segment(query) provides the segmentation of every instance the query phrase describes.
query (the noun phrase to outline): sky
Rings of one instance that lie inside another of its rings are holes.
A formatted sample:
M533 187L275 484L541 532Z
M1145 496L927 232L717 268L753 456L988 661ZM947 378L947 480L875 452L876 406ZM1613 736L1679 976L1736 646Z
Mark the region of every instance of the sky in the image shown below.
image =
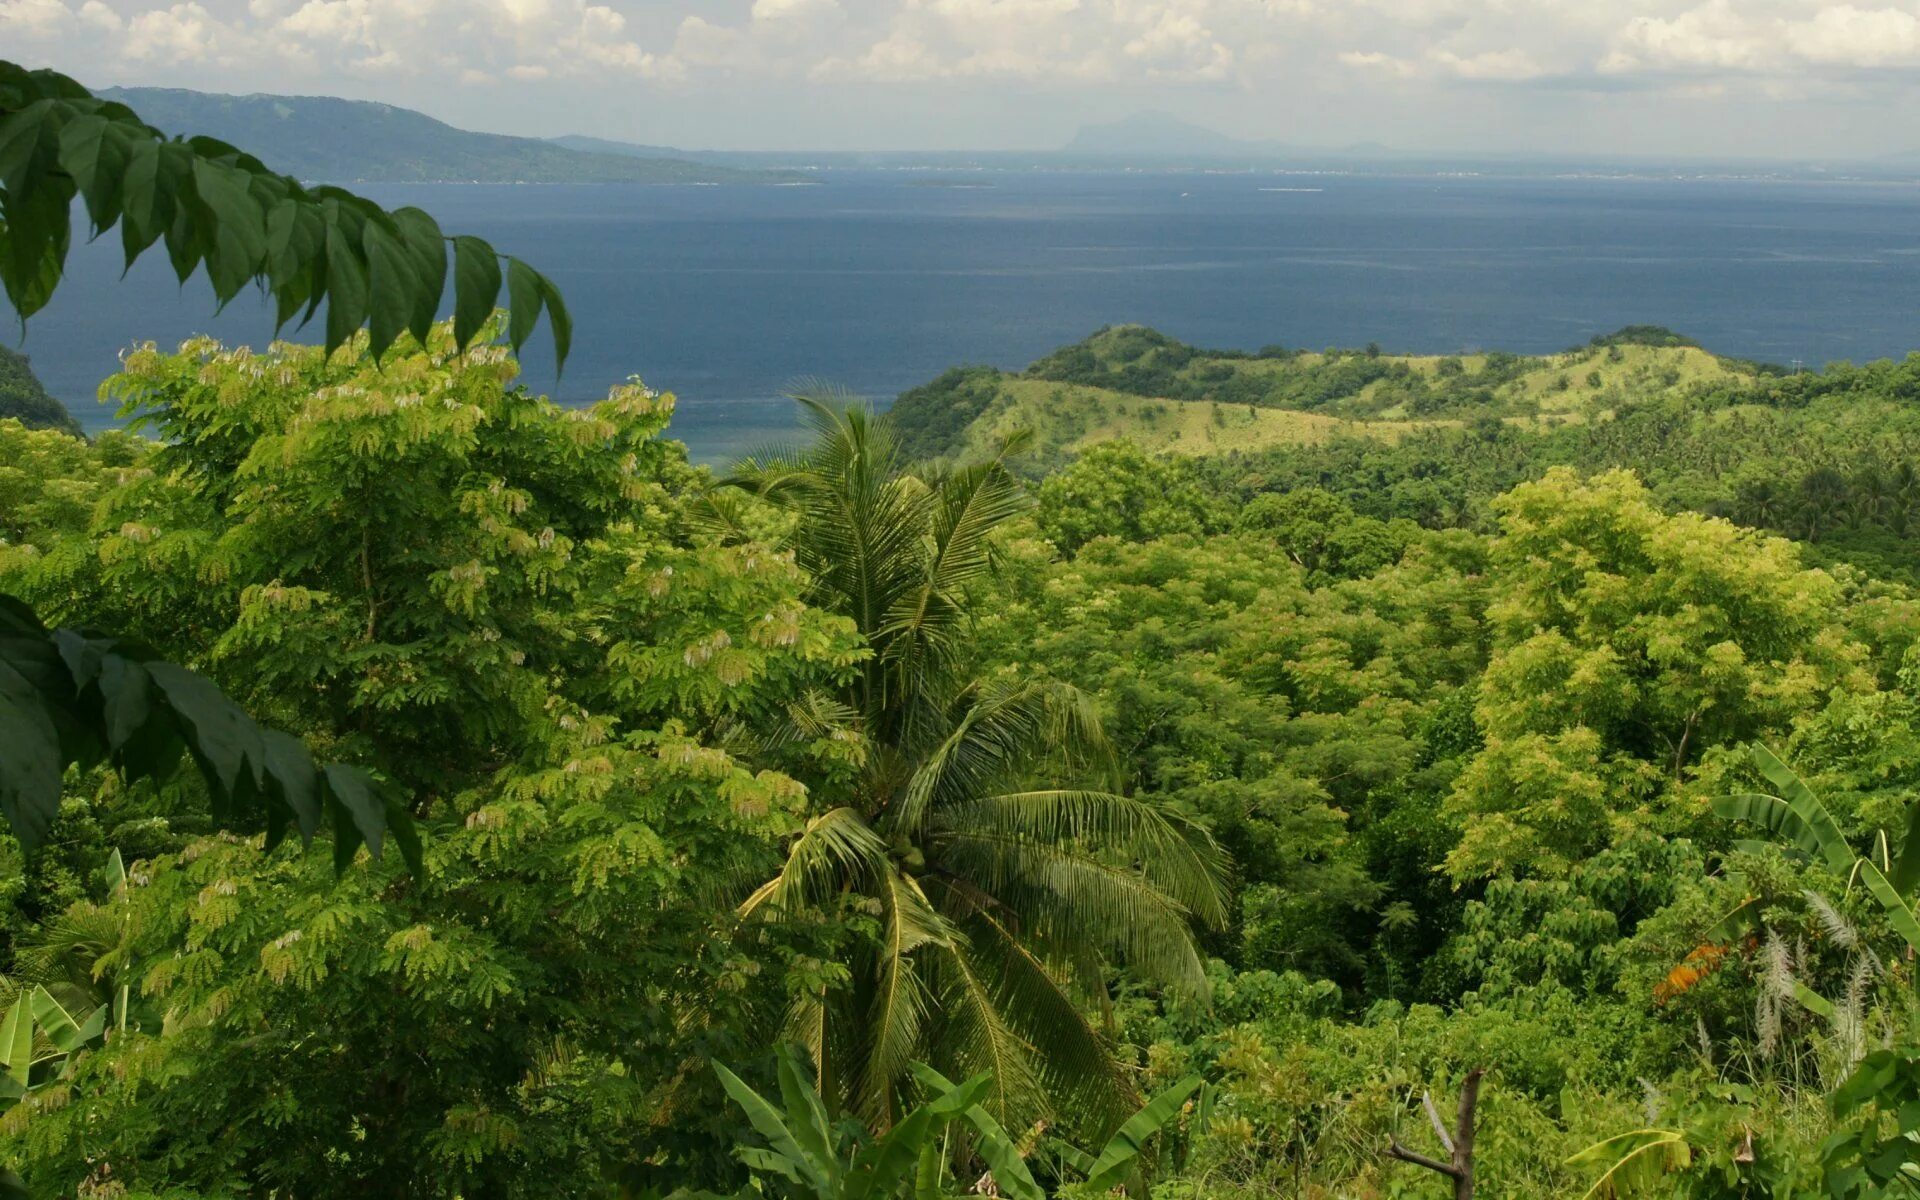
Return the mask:
M1039 150L1063 145L1079 126L1151 109L1235 135L1325 148L1370 141L1413 152L1856 158L1920 152L1920 0L888 0L0 0L0 56L54 67L89 83L346 96L405 105L466 128L541 136L580 133L689 148Z

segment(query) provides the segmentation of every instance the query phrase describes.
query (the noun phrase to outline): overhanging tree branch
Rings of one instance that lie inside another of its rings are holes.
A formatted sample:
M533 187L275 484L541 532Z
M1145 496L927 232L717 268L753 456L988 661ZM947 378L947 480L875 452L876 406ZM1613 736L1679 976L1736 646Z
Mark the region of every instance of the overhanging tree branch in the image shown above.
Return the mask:
M376 359L405 332L423 343L438 312L451 268L456 341L463 348L481 331L501 295L502 259L486 241L470 236L446 237L430 214L409 206L390 211L339 187L307 187L232 146L208 137L168 138L123 104L95 97L69 77L0 60L0 283L23 322L45 306L64 277L76 196L83 201L93 238L118 227L127 266L159 243L181 282L203 269L222 307L251 282L275 298L276 332L297 316L302 326L325 305L325 345L330 354L365 326ZM570 350L573 323L559 291L547 277L517 258L507 258L503 277L511 311L507 339L518 352L545 312L559 363L563 367Z
M369 772L346 764L317 764L298 737L262 727L209 680L133 642L71 629L47 630L27 604L0 592L0 811L21 843L31 849L43 840L59 811L63 775L69 765L111 764L133 778L166 779L184 757L190 758L207 784L215 822L228 826L263 819L270 848L293 830L309 842L324 819L333 828L335 865L344 869L362 843L377 857L390 837L414 872L421 870L421 845L408 812Z

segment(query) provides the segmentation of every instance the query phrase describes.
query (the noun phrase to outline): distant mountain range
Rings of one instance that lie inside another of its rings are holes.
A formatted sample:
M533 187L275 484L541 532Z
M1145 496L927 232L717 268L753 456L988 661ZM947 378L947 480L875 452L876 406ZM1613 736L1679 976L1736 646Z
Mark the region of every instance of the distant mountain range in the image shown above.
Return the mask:
M558 141L465 131L411 110L378 103L323 97L213 94L181 89L115 88L100 93L131 105L147 122L170 134L200 134L231 142L259 156L274 169L306 180L342 184L362 182L605 183L693 184L782 182L794 177L785 173L692 161L666 149L604 143L592 148L577 148Z
M1251 140L1236 138L1164 113L1146 110L1112 122L1084 125L1060 152L1064 155L1081 158L1120 159L1144 158L1193 162L1290 158L1375 157L1394 155L1391 149L1371 142L1338 148L1309 148L1269 139Z

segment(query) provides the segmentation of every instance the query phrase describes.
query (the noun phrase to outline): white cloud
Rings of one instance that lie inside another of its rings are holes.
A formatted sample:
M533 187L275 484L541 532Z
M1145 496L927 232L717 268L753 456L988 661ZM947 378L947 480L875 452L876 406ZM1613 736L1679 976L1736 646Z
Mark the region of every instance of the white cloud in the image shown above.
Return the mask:
M1401 76L1410 75L1413 70L1412 64L1404 59L1378 51L1349 51L1338 52L1336 59L1340 64L1357 69Z
M238 56L246 39L219 20L201 4L188 2L136 14L128 20L121 50L125 57L135 62L154 62L173 65L229 62Z
M750 15L754 22L811 21L837 18L844 15L838 0L754 0Z
M1771 86L1823 72L1848 72L1920 64L1920 13L1912 5L1863 8L1851 3L1810 2L1737 5L1729 0L1709 0L1667 15L1641 15L1627 22L1617 33L1599 68L1604 72L1675 71L1699 74L1767 77Z
M1432 59L1442 71L1462 79L1487 81L1518 82L1540 78L1549 72L1524 50L1509 48L1464 55L1443 49L1434 52Z
M1232 64L1232 53L1192 13L1178 13L1169 9L1162 12L1156 20L1123 46L1123 53L1130 59L1144 67L1150 77L1167 76L1176 78L1209 79L1224 78Z
M61 0L0 0L0 34L35 39L48 39L69 31L77 24L77 15Z
M753 104L786 129L802 128L817 109L821 128L864 126L906 133L974 105L973 144L1053 140L1079 120L1161 107L1252 134L1260 121L1334 104L1381 139L1453 106L1463 119L1479 122L1508 101L1489 99L1490 86L1555 96L1536 107L1600 111L1629 95L1724 106L1731 122L1757 123L1746 105L1885 98L1908 105L1901 69L1920 67L1920 0L1120 0L0 0L0 53L58 66L97 83L168 83L207 88L372 94L474 125L526 129L580 126L589 96L602 124L629 123L664 141L671 126L689 122L739 142L757 137ZM1313 141L1313 128L1271 132Z
M85 0L78 11L78 17L81 24L94 34L106 34L118 31L124 24L119 14L101 0Z
M1646 69L1719 70L1745 71L1760 68L1774 60L1776 48L1769 45L1762 24L1724 0L1713 0L1667 18L1645 15L1631 19L1618 34L1613 51L1601 61L1601 70L1616 73Z
M1788 24L1787 43L1794 54L1812 63L1870 68L1912 64L1920 60L1920 16L1901 8L1860 9L1848 3L1820 10L1810 18Z
M182 0L169 4L122 2L117 8L102 0L0 0L0 35L70 46L69 56L83 59L90 75L108 71L115 62L148 67L220 66L321 75L336 69L352 73L442 69L453 78L490 79L505 75L528 80L605 72L648 73L654 61L628 31L626 15L611 5L568 0Z
M373 44L368 0L308 0L303 5L277 23L280 30L300 37L346 44Z
M1358 71L1425 81L1429 86L1492 81L1519 83L1598 72L1698 88L1702 77L1800 78L1920 64L1920 0L1630 0L1630 5L1560 0L736 0L727 7L700 0L0 0L0 36L59 47L92 64L253 66L302 76L407 69L449 79L552 81L600 76L698 81L704 73L774 80L852 80L901 85L950 80L1016 80L1053 89L1137 83L1269 86L1263 72L1283 69L1305 79Z

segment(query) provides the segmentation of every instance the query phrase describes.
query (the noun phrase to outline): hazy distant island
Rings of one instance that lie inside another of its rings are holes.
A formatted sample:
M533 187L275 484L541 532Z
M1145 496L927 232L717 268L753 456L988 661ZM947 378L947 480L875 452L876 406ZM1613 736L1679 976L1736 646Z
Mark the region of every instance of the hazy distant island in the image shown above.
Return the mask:
M1317 147L1274 138L1238 138L1162 112L1145 111L1087 124L1056 148L1019 151L923 151L701 150L575 134L542 139L462 130L416 111L386 104L320 96L228 95L173 88L114 88L101 94L128 103L167 133L206 135L247 147L278 170L306 180L345 184L383 182L743 184L819 182L814 172L855 169L1006 171L1307 171L1361 174L1745 178L1910 178L1920 171L1920 155L1891 156L1868 163L1835 164L1457 154L1404 150L1371 142ZM930 182L928 186L979 186L975 183Z
M133 106L147 120L171 134L206 135L249 148L275 169L302 179L343 184L377 182L570 183L644 183L648 184L775 183L798 178L789 172L699 162L638 146L614 153L574 148L552 140L466 131L408 109L377 103L315 96L223 95L182 89L124 88L101 93Z

